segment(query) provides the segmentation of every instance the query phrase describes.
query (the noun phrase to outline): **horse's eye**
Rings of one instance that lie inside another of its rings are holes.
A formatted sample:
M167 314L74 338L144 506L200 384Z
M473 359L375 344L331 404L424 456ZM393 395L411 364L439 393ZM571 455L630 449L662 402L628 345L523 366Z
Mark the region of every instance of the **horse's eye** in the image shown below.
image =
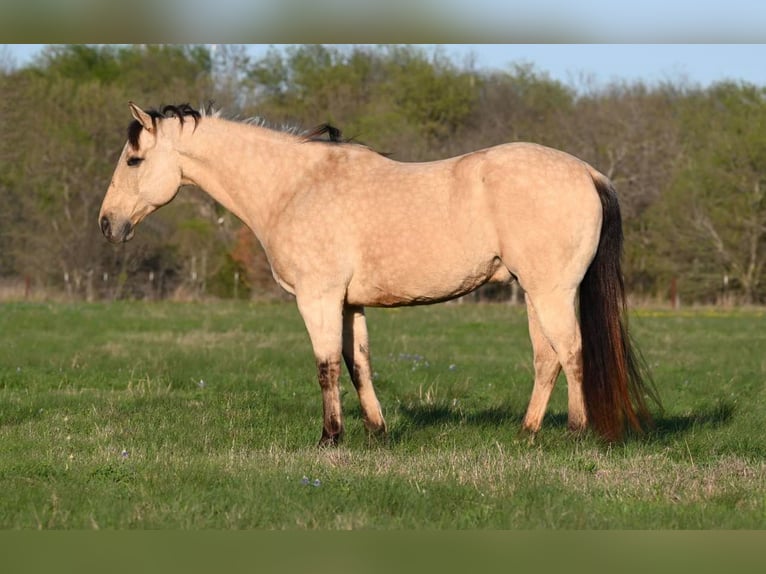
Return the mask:
M137 166L142 162L144 158L138 157L131 157L127 159L127 165L131 167L133 167Z

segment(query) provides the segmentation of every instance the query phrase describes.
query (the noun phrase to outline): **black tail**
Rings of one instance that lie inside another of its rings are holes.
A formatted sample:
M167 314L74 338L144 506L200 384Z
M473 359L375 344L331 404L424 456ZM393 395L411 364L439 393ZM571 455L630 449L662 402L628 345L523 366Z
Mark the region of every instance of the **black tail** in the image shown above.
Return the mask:
M643 362L631 343L627 327L627 306L621 264L623 237L620 209L616 193L609 180L599 174L594 174L594 182L603 206L603 223L597 252L581 283L579 296L583 362L583 391L588 419L593 429L609 441L621 440L627 425L640 433L653 422L647 406L647 396L659 404L659 399Z

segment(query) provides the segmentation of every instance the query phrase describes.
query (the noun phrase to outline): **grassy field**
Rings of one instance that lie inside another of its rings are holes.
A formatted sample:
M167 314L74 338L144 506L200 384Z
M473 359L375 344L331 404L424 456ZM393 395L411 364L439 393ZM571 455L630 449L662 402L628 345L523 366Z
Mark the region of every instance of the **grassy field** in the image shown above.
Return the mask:
M518 432L533 380L524 309L494 305L448 305L406 310L368 310L375 380L390 430L388 440L370 442L364 433L355 393L345 373L342 383L347 428L343 447L325 450L315 448L321 429L321 401L308 339L294 304L226 304L132 303L86 305L7 303L0 306L0 528L44 529L137 528L287 528L310 529L389 528L694 528L766 528L766 318L763 311L677 313L640 311L630 318L634 335L652 369L665 406L651 435L608 447L592 437L573 439L566 430L566 391L562 380L556 390L542 432L532 444Z

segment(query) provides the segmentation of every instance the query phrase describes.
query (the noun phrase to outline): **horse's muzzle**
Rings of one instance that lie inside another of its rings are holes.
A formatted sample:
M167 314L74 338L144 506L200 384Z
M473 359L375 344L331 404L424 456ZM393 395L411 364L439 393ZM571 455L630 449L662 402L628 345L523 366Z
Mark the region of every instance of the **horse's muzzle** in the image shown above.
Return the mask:
M109 217L105 215L100 218L100 227L103 234L110 242L117 243L125 242L131 239L134 233L134 228L130 221L126 220L119 225L113 226Z

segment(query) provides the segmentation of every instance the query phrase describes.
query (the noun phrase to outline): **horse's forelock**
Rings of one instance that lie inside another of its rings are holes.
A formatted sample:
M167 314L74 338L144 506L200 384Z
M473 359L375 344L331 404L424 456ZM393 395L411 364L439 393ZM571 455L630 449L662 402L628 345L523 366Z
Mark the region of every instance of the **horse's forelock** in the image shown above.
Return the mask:
M133 120L128 127L128 141L130 145L136 152L139 148L139 138L143 127L137 120Z

